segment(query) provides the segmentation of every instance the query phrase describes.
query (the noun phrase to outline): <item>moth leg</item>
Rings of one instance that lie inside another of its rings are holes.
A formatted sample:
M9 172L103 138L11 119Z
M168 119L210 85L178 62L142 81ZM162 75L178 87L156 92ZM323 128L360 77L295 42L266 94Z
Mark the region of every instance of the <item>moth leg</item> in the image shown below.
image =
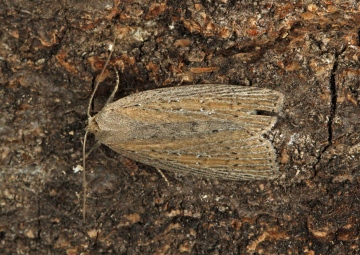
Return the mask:
M170 186L170 184L168 180L162 171L158 168L155 169L158 171L158 172L162 177L164 179L168 186Z
M85 159L89 157L93 151L94 151L100 147L101 144L98 140L95 145L92 147L88 153L86 153L85 158Z
M116 84L112 93L108 99L105 105L105 106L111 103L112 102L113 102L114 97L118 89L120 80L118 70L117 72L116 68L114 68L116 75Z

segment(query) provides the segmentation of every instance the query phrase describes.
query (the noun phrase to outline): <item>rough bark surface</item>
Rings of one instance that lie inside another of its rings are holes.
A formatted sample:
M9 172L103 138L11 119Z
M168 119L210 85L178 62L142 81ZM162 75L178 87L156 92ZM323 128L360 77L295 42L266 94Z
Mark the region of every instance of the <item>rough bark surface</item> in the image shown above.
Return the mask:
M39 1L5 0L0 3L0 168L0 254L359 254L360 170L360 62L360 5L355 1L232 1L225 0L203 1L151 1L141 0ZM131 161L102 146L88 158L88 182L87 223L82 222L82 174L72 168L81 163L82 141L87 120L86 110L94 82L98 77L115 35L119 36L114 53L94 103L94 113L101 108L115 85L114 67L121 71L120 89L117 98L148 89L186 84L213 83L248 85L274 89L285 94L284 108L276 126L268 135L276 148L282 176L275 181L234 182L204 179L164 172L171 183L170 188L154 168Z

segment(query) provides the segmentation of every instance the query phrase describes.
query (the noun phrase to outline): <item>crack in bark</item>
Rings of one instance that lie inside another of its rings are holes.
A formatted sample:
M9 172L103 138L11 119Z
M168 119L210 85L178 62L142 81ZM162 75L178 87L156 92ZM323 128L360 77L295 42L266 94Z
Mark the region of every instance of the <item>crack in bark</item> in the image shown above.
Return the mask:
M330 112L328 121L327 125L328 131L328 143L323 149L321 154L325 152L332 144L333 134L333 124L336 112L337 104L337 100L336 79L336 73L338 66L338 60L339 54L335 52L335 58L332 70L331 69L330 82L330 89L331 95L330 108Z
M332 69L330 74L329 85L331 95L330 104L330 110L328 119L327 124L328 137L327 141L328 141L326 146L321 150L321 152L317 158L317 161L314 166L314 177L318 176L317 175L317 169L316 169L322 158L322 156L331 145L332 145L333 141L332 142L333 136L333 124L336 113L337 105L337 99L336 78L336 73L338 66L338 59L340 54L336 52L335 51L334 61Z

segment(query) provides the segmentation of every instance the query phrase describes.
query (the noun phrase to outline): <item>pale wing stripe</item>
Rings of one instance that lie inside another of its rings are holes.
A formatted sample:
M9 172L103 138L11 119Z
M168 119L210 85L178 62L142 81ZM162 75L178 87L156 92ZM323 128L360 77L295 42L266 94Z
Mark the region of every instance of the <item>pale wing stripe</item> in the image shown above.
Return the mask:
M184 148L180 151L173 152L158 150L144 150L138 151L144 154L148 154L155 158L165 157L169 159L180 160L181 162L186 161L203 161L212 160L214 161L219 160L223 160L229 162L233 161L240 162L247 162L257 160L265 161L267 162L272 159L268 149L265 144L257 145L257 153L243 153L243 151L246 151L246 148L241 149L235 154L217 153L215 154L210 152L203 155L199 154L202 152L194 153L191 149L189 152L188 148ZM221 149L221 147L218 148ZM225 149L222 150L225 151ZM231 157L228 156L231 155Z
M249 87L233 85L227 85L209 84L207 85L196 85L184 86L174 87L174 91L176 91L179 96L188 96L192 97L201 93L205 95L209 95L213 97L218 95L227 96L225 95L233 96L234 93L241 95L265 95L263 94L270 95L273 91L268 89L264 89L256 87ZM165 87L164 89L154 90L154 92L167 93L167 89Z
M150 140L146 141L134 141L121 143L107 144L111 147L116 148L121 148L126 149L130 151L159 151L159 147L164 152L170 152L177 153L181 151L195 151L197 148L196 144L203 144L199 149L198 154L200 154L213 146L218 146L213 149L209 150L212 151L218 149L220 144L222 148L226 149L226 147L234 147L230 144L226 144L224 147L222 143L221 145L222 140L215 140L214 137L212 142L208 142L200 140L196 143L196 138L192 139L188 138L183 141L172 141L164 140L160 143L153 143L155 142ZM237 146L240 151L245 150L253 151L258 149L259 142L265 144L267 140L261 141L254 139L254 144L246 144L246 140L239 140L233 142L240 145Z
M200 169L192 166L179 164L173 162L169 162L165 159L155 159L133 154L132 153L128 154L125 151L123 155L124 155L136 161L166 170L174 172L180 172L184 174L190 173L196 175L211 177L222 178L220 179L236 180L243 179L243 180L266 179L272 179L277 178L279 173L276 169L277 166L275 164L269 165L266 169L266 166L262 165L264 168L259 171L258 169L252 170L253 166L249 166L249 169L239 169L232 167L227 166L224 168L212 169L206 168Z
M135 121L151 124L152 123L156 124L167 123L175 121L177 122L204 121L217 121L230 122L237 123L243 127L254 128L258 130L267 130L276 123L276 116L259 115L243 113L234 111L226 113L217 111L210 113L198 111L194 111L170 109L162 110L164 109L156 109L150 108L146 109L142 109L141 114L136 114L140 109L135 109L131 110L129 109L116 111L124 115L122 116L127 116Z
M278 93L278 92L266 89L262 89L251 87L247 87L231 85L221 85L212 84L208 85L202 85L184 86L151 90L145 91L127 96L113 103L115 105L119 107L127 107L132 106L138 104L146 104L154 102L159 100L159 98L165 98L168 100L174 100L190 98L190 99L199 98L211 97L212 98L218 98L217 91L221 92L221 97L225 97L233 98L240 101L242 99L246 101L247 100L252 97L259 96L259 98L268 98L271 102L278 101L282 101L282 94ZM207 91L211 89L210 93Z
M255 110L276 111L278 110L277 103L273 102L278 100L278 97L274 98L264 97L245 97L237 96L232 98L226 97L219 97L217 96L207 100L207 96L199 95L194 98L179 98L175 101L165 99L155 102L150 102L141 106L146 109L148 108L157 109L170 109L183 108L189 111L197 111L201 108L207 109L207 110L236 112L243 111ZM134 103L133 106L137 106Z
M245 140L233 141L218 141L203 143L198 143L194 145L190 146L185 146L188 144L193 144L191 143L180 143L177 149L170 150L170 149L166 150L158 150L159 146L155 146L151 149L151 144L150 142L148 150L153 150L157 149L157 150L166 153L176 153L187 152L191 151L195 155L200 155L206 151L208 155L216 155L215 152L223 152L229 154L233 152L237 154L246 154L242 152L245 151L250 155L255 154L259 151L259 142L262 144L266 144L267 140L259 141L259 138L254 137L254 142L251 144ZM268 151L268 148L264 148L264 151ZM218 154L221 155L223 154Z
M158 159L150 158L138 154L128 153L127 151L123 151L122 154L127 157L139 162L150 165L162 169L174 172L180 172L184 174L190 173L196 175L220 178L222 179L235 180L243 179L243 180L266 179L272 179L277 178L279 173L276 169L277 166L275 164L269 165L269 168L264 168L260 171L257 169L254 170L250 168L254 167L249 165L250 169L240 169L234 168L227 166L224 168L214 169L208 168L200 169L192 166L177 164L173 162L169 162L165 159L162 158Z
M172 93L171 97L161 97L170 100L175 100L179 98L188 98L192 99L201 98L212 98L221 100L225 99L238 100L251 100L255 98L258 100L272 100L272 102L281 97L279 93L275 91L266 90L257 88L251 91L244 91L244 87L237 86L233 86L225 87L219 90L219 86L213 86L204 91L194 90L188 91L184 91L185 93L181 93L182 91L176 91L176 93Z
M135 151L144 155L148 155L152 158L157 158L180 159L180 155L184 161L188 157L198 160L209 158L216 159L221 159L225 158L229 159L228 155L231 155L233 159L238 161L242 160L248 161L247 157L254 160L261 159L266 159L266 161L273 158L269 152L269 142L266 140L261 141L254 138L252 142L243 140L237 141L237 146L234 146L235 142L231 145L228 141L224 142L220 141L211 142L201 145L193 145L194 143L187 140L176 144L172 141L170 145L166 145L166 140L161 144L154 144L150 141L146 144L137 142L119 146L119 149L123 148L124 149L128 148L130 151L131 147ZM196 159L199 154L202 158ZM232 149L230 152L228 148Z
M189 136L182 136L177 139L173 136L167 137L162 137L161 143L157 140L158 138L151 139L151 138L144 140L140 139L140 140L135 139L131 140L121 143L115 140L107 145L112 146L117 146L130 149L131 148L135 148L140 150L144 148L151 149L161 148L166 149L177 148L181 148L185 146L190 144L194 145L199 144L208 144L209 138L214 143L222 142L231 139L235 141L241 141L245 142L253 140L252 135L248 132L243 130L235 130L227 132L225 138L223 132L208 134L210 133L199 134L198 132L195 137L194 134L189 134ZM118 134L121 135L121 133Z

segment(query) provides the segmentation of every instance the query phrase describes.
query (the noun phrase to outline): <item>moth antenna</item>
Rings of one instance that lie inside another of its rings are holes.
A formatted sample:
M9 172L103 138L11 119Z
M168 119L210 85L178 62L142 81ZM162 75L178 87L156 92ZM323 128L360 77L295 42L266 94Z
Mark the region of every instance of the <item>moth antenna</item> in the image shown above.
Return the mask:
M86 219L86 198L87 188L86 175L85 171L86 167L86 143L88 132L89 131L86 131L84 136L83 149L83 153L82 151L83 157L83 220L85 223Z
M116 74L116 84L112 93L106 102L105 106L111 103L112 102L115 95L118 89L120 80L118 71L117 71L115 67L114 70Z
M83 155L83 220L85 223L86 219L86 196L87 192L86 171L86 143L87 139L88 131L86 131L84 136L83 149L82 153ZM92 93L90 98L88 107L87 112L88 121L91 120L92 116L90 115L91 107L92 102L99 85L102 77L110 61L112 54L114 51L114 46L116 42L116 38L117 36L116 35L112 44L109 48L110 48L110 52L108 57L98 79L95 84L95 87ZM117 76L117 87L119 79ZM118 77L118 74L116 70L117 75ZM114 91L113 94L115 94Z
M102 77L105 71L107 66L110 61L110 59L114 50L114 46L113 46L110 48L110 52L109 55L101 72L99 78L96 83L95 86L95 87L91 96L90 99L87 111L87 115L89 119L90 118L93 117L90 115L91 105L96 92L100 83ZM115 38L113 42L113 45L115 45L116 41L116 35Z

